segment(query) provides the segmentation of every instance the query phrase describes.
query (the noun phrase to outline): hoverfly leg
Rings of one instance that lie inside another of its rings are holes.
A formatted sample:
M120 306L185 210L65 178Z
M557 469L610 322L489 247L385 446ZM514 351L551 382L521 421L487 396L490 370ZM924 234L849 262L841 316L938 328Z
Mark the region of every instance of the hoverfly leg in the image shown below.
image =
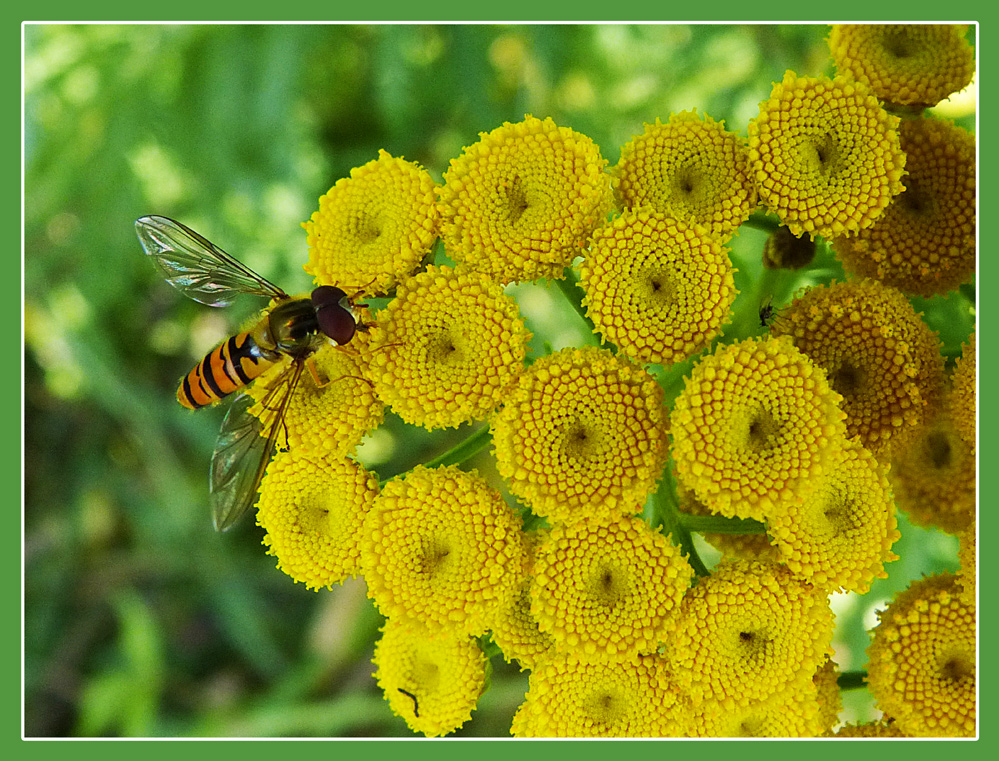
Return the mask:
M313 357L309 356L305 361L306 366L310 373L315 384L316 388L323 388L331 383L330 379L321 380L319 370L315 362Z

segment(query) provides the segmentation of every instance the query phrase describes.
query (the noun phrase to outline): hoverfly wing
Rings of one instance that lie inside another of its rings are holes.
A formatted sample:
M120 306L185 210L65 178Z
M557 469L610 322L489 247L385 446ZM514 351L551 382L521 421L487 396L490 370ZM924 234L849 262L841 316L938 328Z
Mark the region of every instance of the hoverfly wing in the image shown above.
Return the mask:
M217 531L227 531L255 504L258 489L267 467L275 451L278 438L283 429L283 421L289 403L301 377L305 363L298 361L292 363L279 377L261 402L263 413L258 417L249 411L258 402L245 391L234 400L223 421L212 458L210 480L210 497L213 521Z
M167 282L194 300L210 306L222 307L230 305L238 294L247 294L265 296L272 299L283 299L288 297L283 290L256 273L196 232L184 225L167 217L152 215L139 218L135 224L137 235L144 251L153 259L162 272Z

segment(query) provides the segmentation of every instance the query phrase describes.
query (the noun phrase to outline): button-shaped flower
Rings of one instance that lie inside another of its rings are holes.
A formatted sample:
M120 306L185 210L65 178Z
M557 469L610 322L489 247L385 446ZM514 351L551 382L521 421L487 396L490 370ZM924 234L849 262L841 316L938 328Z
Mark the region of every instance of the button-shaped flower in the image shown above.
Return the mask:
M780 553L780 559L798 576L825 590L866 592L874 578L885 578L884 563L899 559L890 549L900 536L895 515L895 505L887 475L887 467L853 439L843 449L839 460L803 502L792 502L770 514L768 529Z
M384 417L384 402L376 396L372 383L367 377L371 351L369 342L363 335L348 346L338 347L326 344L308 360L294 394L289 401L277 442L279 448L306 448L341 456L352 454L364 435L379 425ZM280 389L273 384L287 366L282 363L269 370L251 386L249 392L258 403L250 411L264 421L273 420L275 411L280 404Z
M507 123L488 133L481 133L479 141L464 149L462 155L451 161L439 191L440 230L449 255L504 282L563 277L563 269L579 254L593 227L602 222L612 205L610 181L599 148L589 137L554 123L551 118L539 119L527 115L522 123Z
M974 277L976 261L976 151L974 135L951 123L931 118L903 120L900 130L901 147L906 154L906 176L901 180L906 189L888 208L875 224L853 236L834 239L833 246L845 269L851 274L875 278L908 293L930 296L948 292Z
M716 712L726 712L809 686L816 671L832 652L830 645L833 628L833 617L825 594L805 582L794 579L789 569L776 564L751 561L724 561L685 595L677 621L677 627L665 649L679 686L689 695L696 708L707 702L714 703Z
M565 349L535 362L524 372L503 408L492 419L492 434L498 468L512 492L539 514L553 521L573 521L589 515L609 516L636 513L657 482L667 453L662 389L648 372L626 359L592 346L579 349Z
M405 476L387 481L364 522L361 562L369 593L383 614L398 620L412 619L426 626L433 634L444 629L454 634L477 635L484 633L492 615L514 595L524 573L524 554L520 519L478 475L450 467L432 469L419 466Z
M901 181L906 160L897 133L899 119L887 113L866 86L843 77L800 77L788 70L782 82L774 85L770 98L760 103L759 116L749 123L749 155L760 198L795 235L834 237L853 233L871 226L903 188Z
M581 267L581 286L586 294L582 302L602 337L619 347L625 354L641 362L669 364L682 360L708 345L731 315L730 307L736 296L732 265L726 248L702 226L677 221L650 207L626 212L594 232L589 251Z
M463 267L431 266L400 285L395 298L379 313L376 330L377 344L370 353L370 372L379 395L404 421L432 428L454 427L471 420L481 420L498 407L523 370L526 347L531 335L526 329L515 301L489 276Z
M377 479L352 460L298 447L290 451L279 451L270 464L261 483L257 522L267 533L263 540L270 554L278 558L278 568L310 588L318 589L340 583L360 572L360 537L365 517L378 493Z
M833 24L828 41L837 70L867 84L878 98L890 103L921 108L932 106L968 85L974 75L974 51L966 38L968 25L902 24Z
M770 330L773 335L791 335L796 346L825 371L831 385L843 398L842 404L849 437L859 436L863 445L881 459L913 437L922 423L940 407L944 380L943 363L936 334L931 332L906 298L898 291L874 281L857 281L812 287L783 309Z
M613 663L582 663L567 655L542 662L532 673L525 701L513 718L511 733L518 737L646 737L685 736L690 722L689 707L679 699L662 658L655 654Z
M429 173L416 163L394 157L380 149L378 159L351 170L349 178L341 178L319 201L319 208L303 226L306 230L310 261L304 267L317 284L336 285L351 295L362 292L372 294L385 292L418 268L437 238L436 186Z
M976 609L960 601L960 585L952 574L941 574L916 580L881 612L868 651L868 684L878 706L907 735L924 737L953 736L973 736L976 731Z
M976 461L974 448L958 434L945 408L919 429L915 438L903 448L893 449L892 465L889 474L898 508L904 511L912 523L923 526L934 526L950 533L957 533L967 528L975 518L976 500Z
M572 654L582 660L618 660L656 651L692 577L691 566L669 539L640 519L623 517L609 520L593 518L555 526L539 547L531 587L531 612L541 631L550 635L556 651Z
M845 441L845 428L839 404L841 397L830 388L822 371L786 338L765 338L719 346L715 353L698 361L671 411L672 452L679 480L710 510L727 516L765 520L770 512L788 502L803 499L832 465Z
M619 208L628 209L648 205L668 217L703 226L713 235L725 240L747 219L757 204L756 189L751 176L747 152L742 138L724 129L724 121L717 122L707 115L700 117L694 110L671 115L667 123L645 124L644 133L635 137L621 149L621 159L612 171Z
M445 735L456 730L468 720L486 686L486 657L473 638L445 633L432 636L423 628L388 619L381 637L376 643L372 662L377 668L374 675L394 713L404 718L413 731L422 732L428 737Z

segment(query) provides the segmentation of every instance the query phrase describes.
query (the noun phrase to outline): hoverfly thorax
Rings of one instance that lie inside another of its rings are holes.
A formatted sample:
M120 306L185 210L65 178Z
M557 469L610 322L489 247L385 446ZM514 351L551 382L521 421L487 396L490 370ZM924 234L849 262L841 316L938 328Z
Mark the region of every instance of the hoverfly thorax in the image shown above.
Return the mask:
M281 302L271 309L264 321L267 327L260 336L261 340L271 339L272 345L265 348L272 348L278 352L293 357L303 357L313 353L321 344L324 338L320 335L316 311L311 300L306 298L296 298Z

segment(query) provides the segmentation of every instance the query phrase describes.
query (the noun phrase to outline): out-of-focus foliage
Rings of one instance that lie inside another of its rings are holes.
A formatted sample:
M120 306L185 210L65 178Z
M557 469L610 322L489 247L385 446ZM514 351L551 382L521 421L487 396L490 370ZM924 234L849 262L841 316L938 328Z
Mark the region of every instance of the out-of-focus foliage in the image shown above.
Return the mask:
M809 75L832 72L822 26L598 26L32 25L25 29L25 532L25 733L30 736L105 735L152 736L404 736L410 733L390 712L371 677L370 656L380 623L360 581L317 594L292 583L263 552L261 530L248 521L226 536L212 532L206 498L208 462L222 413L217 409L189 414L174 399L175 382L213 344L263 305L248 300L225 312L195 304L164 285L138 246L131 222L141 214L160 213L182 220L290 291L307 290L304 221L333 182L376 156L379 148L422 163L438 181L450 160L482 133L532 112L593 137L611 164L643 123L694 107L740 133L787 67ZM955 567L953 538L904 526L894 584L841 607L843 668L862 668L867 609L919 574ZM751 331L762 299L784 304L794 287L842 273L826 248L806 275L761 277L762 232L746 229L733 244L741 298L727 339ZM431 435L390 417L362 451L383 478L447 449L467 431ZM512 288L534 333L532 352L593 341L556 289L529 285ZM491 685L462 735L506 736L528 680L496 655ZM960 295L918 302L953 357L970 329L969 288ZM488 454L472 462L488 477L496 474Z

